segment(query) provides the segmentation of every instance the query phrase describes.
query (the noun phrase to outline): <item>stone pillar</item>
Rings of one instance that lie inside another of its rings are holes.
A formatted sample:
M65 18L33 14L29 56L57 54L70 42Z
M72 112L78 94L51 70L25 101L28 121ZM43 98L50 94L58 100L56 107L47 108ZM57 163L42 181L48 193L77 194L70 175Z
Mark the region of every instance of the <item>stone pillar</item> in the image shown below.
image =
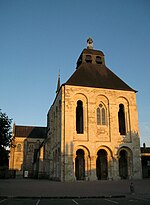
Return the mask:
M65 166L65 181L74 181L74 166L73 159L72 155L66 155Z
M137 149L138 150L134 150L133 155L133 179L141 179L142 177L142 173L141 160L139 150Z
M49 178L52 179L53 177L53 160L51 158L49 161Z
M120 179L119 172L119 159L116 155L113 160L113 168L112 179L115 180L119 180Z
M90 164L91 164L89 156L87 156L89 155L85 156L85 179L87 182L90 178L90 174L91 172L90 168Z
M110 155L107 160L108 160L108 180L113 180L113 159Z
M96 171L96 157L95 156L91 156L91 166L90 170L91 170L90 180L92 181L97 180Z
M61 163L60 161L61 165L60 168L61 170L60 169L61 175L61 181L64 182L65 180L65 155L61 154Z

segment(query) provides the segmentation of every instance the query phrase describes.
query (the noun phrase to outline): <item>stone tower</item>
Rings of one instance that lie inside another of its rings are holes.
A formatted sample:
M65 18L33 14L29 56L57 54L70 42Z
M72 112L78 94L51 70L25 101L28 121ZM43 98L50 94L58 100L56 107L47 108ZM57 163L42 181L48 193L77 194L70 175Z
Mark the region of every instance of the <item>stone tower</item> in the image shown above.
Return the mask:
M136 91L130 87L124 82L108 68L106 67L104 55L102 51L96 50L93 49L93 41L90 37L87 41L87 48L83 50L77 61L76 70L68 80L58 88L55 100L48 113L48 135L47 142L49 146L50 154L50 178L63 181L88 180L105 180L132 179L141 179L141 173L140 150L138 122L138 116L136 102Z

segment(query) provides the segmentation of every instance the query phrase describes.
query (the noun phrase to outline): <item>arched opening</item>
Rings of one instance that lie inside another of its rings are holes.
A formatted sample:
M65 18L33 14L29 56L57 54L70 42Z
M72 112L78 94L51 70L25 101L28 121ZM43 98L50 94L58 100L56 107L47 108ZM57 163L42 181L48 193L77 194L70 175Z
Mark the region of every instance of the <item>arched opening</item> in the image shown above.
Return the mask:
M86 55L85 60L87 63L92 63L92 56L90 55Z
M128 155L126 150L121 150L119 154L119 175L121 179L127 179L128 177Z
M105 110L106 109L102 108L102 125L105 125L106 123L106 119Z
M106 125L106 110L103 104L100 103L98 108L97 109L97 125Z
M102 64L102 58L100 56L96 56L96 63L98 64Z
M120 135L126 135L126 131L125 120L125 116L124 105L123 104L119 104L118 120L119 122L119 129Z
M85 166L84 151L82 149L78 149L76 152L75 167L75 175L77 180L84 180L85 178Z
M100 180L106 180L108 176L108 167L107 156L107 152L103 149L99 150L97 153L96 168L97 179Z
M78 134L83 134L83 104L81 100L79 100L78 102L77 100L76 114L76 130Z

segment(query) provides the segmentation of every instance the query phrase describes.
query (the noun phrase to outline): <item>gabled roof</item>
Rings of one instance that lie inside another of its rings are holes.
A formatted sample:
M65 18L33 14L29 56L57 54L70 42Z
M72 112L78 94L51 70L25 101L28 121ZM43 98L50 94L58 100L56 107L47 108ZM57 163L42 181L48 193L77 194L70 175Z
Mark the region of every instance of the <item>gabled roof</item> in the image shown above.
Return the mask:
M14 133L15 137L19 137L32 138L44 138L42 139L46 138L46 127L42 127L26 126L21 126L15 125L14 129Z
M82 63L78 68L68 80L65 84L68 85L82 86L89 87L102 88L119 90L134 91L135 93L135 90L134 90L130 87L116 75L108 68L104 65L94 64L86 63Z

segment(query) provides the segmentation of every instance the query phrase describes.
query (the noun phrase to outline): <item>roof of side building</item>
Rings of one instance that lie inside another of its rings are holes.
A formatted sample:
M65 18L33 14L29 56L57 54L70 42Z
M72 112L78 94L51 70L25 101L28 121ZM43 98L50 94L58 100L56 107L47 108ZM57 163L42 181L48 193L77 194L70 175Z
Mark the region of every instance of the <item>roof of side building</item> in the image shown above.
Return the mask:
M46 138L46 129L48 128L44 127L29 126L25 126L15 125L14 129L14 133L15 137L19 137L34 138L44 138L42 139Z
M150 147L141 147L141 153L149 153L150 155Z

